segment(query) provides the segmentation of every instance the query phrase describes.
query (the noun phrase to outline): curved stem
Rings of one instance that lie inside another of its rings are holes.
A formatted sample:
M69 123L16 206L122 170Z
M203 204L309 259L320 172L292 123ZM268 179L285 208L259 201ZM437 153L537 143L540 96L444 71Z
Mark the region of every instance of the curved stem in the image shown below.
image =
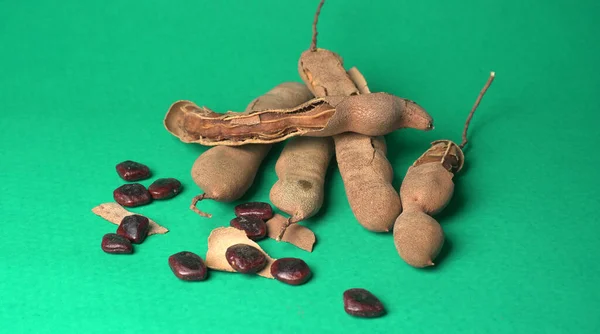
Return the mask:
M318 35L317 28L318 18L322 7L325 1L326 0L321 0L317 8L314 19L312 27L313 31L312 40L310 48L311 51L316 51L317 47L317 33Z
M462 149L468 143L467 136L467 131L475 111L479 105L481 101L481 100L493 81L495 77L495 72L491 72L489 77L486 83L480 92L474 105L470 113L469 114L464 127L462 137L462 143L458 146Z
M292 222L292 218L291 216L281 228L280 232L276 239L276 241L281 241L288 227L294 222Z
M204 193L203 194L195 196L192 200L190 207L191 211L192 210L201 216L209 218L213 217L212 216L212 215L208 213L206 213L198 209L196 206L198 202L204 200L202 199L207 199L211 198Z

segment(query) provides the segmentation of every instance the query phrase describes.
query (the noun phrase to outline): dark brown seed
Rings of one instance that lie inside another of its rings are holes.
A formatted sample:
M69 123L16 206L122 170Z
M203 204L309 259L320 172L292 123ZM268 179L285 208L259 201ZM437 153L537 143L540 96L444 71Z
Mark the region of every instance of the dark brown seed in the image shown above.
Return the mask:
M356 288L347 290L343 293L344 307L345 310L348 314L359 317L372 318L381 316L385 314L385 310L383 305L380 300L367 290L359 288Z
M184 281L201 281L206 279L207 275L207 268L201 257L189 251L184 251L171 255L168 260L169 265L175 276Z
M273 211L271 205L267 203L263 202L249 202L245 203L235 206L235 215L239 217L242 216L256 216L260 218L265 221L273 217Z
M231 267L238 272L245 273L255 273L263 269L266 265L267 261L265 255L257 249L249 245L243 244L237 244L229 247L226 251L226 258Z
M154 199L168 199L174 197L181 192L182 187L181 182L174 178L160 178L153 182L148 188L148 190L153 198Z
M256 216L243 216L234 218L230 222L230 226L231 226L237 229L245 231L247 236L252 240L260 240L265 238L267 230L267 225L263 220Z
M103 236L101 244L101 247L104 252L114 254L129 254L133 253L133 247L130 241L126 238L117 234L113 233L108 233Z
M128 160L120 163L116 165L116 169L119 176L123 179L127 181L137 181L149 178L151 175L149 168L146 165L132 161Z
M311 276L311 271L307 264L303 260L296 258L280 258L272 263L271 268L271 274L279 281L292 285L299 285L303 284L309 280Z
M139 244L143 242L147 236L150 228L149 222L149 218L139 215L130 215L123 218L116 232L117 234L129 239L132 243Z
M138 183L134 183L132 184L125 184L114 190L113 195L116 202L123 206L130 207L134 207L144 205L149 203L152 201L152 197L146 188L142 185Z

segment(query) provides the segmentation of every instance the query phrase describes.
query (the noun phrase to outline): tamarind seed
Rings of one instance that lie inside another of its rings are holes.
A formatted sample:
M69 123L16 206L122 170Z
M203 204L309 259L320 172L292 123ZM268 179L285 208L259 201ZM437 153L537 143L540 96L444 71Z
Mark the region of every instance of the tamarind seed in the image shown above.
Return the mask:
M149 222L149 218L139 215L130 215L123 218L117 229L116 233L130 240L132 243L139 244L143 242L147 236L150 228Z
M148 188L148 190L153 199L169 199L174 197L181 192L182 187L181 182L174 178L161 178L154 181Z
M116 169L119 176L123 179L127 181L137 181L149 178L151 175L149 168L145 165L140 163L129 160L126 160L116 165Z
M265 238L267 231L267 226L265 222L257 216L250 216L241 216L235 218L230 221L230 226L245 231L247 236L252 240L256 241Z
M206 279L207 275L207 268L201 257L194 253L187 251L184 251L171 255L168 260L169 266L177 278L186 281L201 281Z
M133 247L130 241L126 238L120 235L113 233L108 233L103 236L101 244L101 247L104 252L114 254L129 254L133 253Z
M358 288L354 288L345 291L343 294L344 308L347 313L354 316L368 318L372 318L381 316L385 314L385 308L379 299L366 289Z
M244 244L236 244L227 248L225 255L228 262L235 271L243 273L255 273L261 270L266 266L267 262L265 255L260 251L254 247Z
M138 183L131 184L126 184L119 187L113 191L114 200L118 203L123 206L130 207L135 207L147 204L151 202L152 198L150 194L146 188L142 185Z
M237 217L244 216L256 216L263 220L267 220L273 217L273 211L271 206L269 203L261 202L250 202L246 203L240 204L235 207L235 213Z
M296 258L281 258L274 261L271 266L271 273L276 280L292 285L299 285L303 284L309 280L312 275L311 271L309 267L302 259Z

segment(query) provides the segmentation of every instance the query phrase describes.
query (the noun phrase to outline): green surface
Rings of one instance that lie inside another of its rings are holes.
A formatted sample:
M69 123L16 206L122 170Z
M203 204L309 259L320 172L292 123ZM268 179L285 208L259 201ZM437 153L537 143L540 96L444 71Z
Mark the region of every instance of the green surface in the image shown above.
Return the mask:
M204 147L183 144L164 129L161 120L172 101L186 98L219 111L243 109L249 101L282 81L299 81L296 65L299 54L310 45L311 21L318 1L71 1L0 1L0 210L3 229L0 244L0 331L10 333L217 333L260 332L313 333L599 333L600 307L597 210L600 203L598 174L600 51L597 1L387 1L331 0L323 7L318 45L341 53L348 68L355 65L364 73L373 91L385 91L417 100L435 117L436 129L428 134L408 129L388 136L389 157L395 168L394 187L398 187L407 168L434 139L460 139L463 122L490 70L498 75L473 122L466 169L457 180L456 194L449 208L439 218L450 241L436 270L416 270L403 263L396 253L391 236L368 233L352 218L338 170L332 167L327 182L327 199L321 215L306 222L320 239L312 255L269 239L260 243L273 257L300 256L314 269L314 279L301 288L257 277L211 272L209 281L193 284L178 281L167 267L167 256L185 249L205 255L209 230L228 223L234 204L202 203L216 218L205 220L188 210L190 198L199 192L188 171ZM148 164L157 177L178 177L186 188L179 197L136 209L171 229L167 235L150 237L132 256L111 256L100 251L100 237L116 228L91 213L92 206L112 200L112 190L123 183L114 171L115 164L128 158ZM368 288L385 302L389 315L372 321L352 318L343 312L341 293L351 287ZM280 145L267 159L254 187L243 200L268 200L268 190L275 181L274 166Z

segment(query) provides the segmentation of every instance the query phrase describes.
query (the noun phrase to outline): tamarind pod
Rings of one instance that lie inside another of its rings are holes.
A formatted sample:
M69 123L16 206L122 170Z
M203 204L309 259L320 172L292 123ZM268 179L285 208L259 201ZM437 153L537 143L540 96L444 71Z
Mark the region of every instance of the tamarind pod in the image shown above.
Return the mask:
M414 102L385 93L374 93L370 94L345 96L329 96L316 98L292 108L273 109L238 113L231 112L220 114L199 106L190 101L178 101L171 106L165 118L167 130L184 142L193 142L209 146L223 145L228 146L235 146L253 143L276 143L295 136L325 137L347 132L354 132L370 136L378 136L387 134L397 129L410 128L429 130L433 128L432 119L424 109Z
M343 180L346 194L352 211L358 222L367 229L374 232L389 232L402 209L402 205L398 194L391 184L393 177L393 169L386 157L385 139L381 137L370 137L353 133L347 133L334 136L337 163Z
M444 234L441 226L436 220L425 213L409 205L405 205L404 211L398 217L395 222L393 232L394 244L401 258L410 265L417 268L421 268L434 265L434 260L440 252L445 240Z
M322 138L296 137L291 139L286 144L276 164L275 170L279 179L272 187L270 193L270 202L284 212L291 215L289 223L295 223L306 219L316 214L323 204L324 196L324 187L326 172L334 151L332 138L326 137Z

